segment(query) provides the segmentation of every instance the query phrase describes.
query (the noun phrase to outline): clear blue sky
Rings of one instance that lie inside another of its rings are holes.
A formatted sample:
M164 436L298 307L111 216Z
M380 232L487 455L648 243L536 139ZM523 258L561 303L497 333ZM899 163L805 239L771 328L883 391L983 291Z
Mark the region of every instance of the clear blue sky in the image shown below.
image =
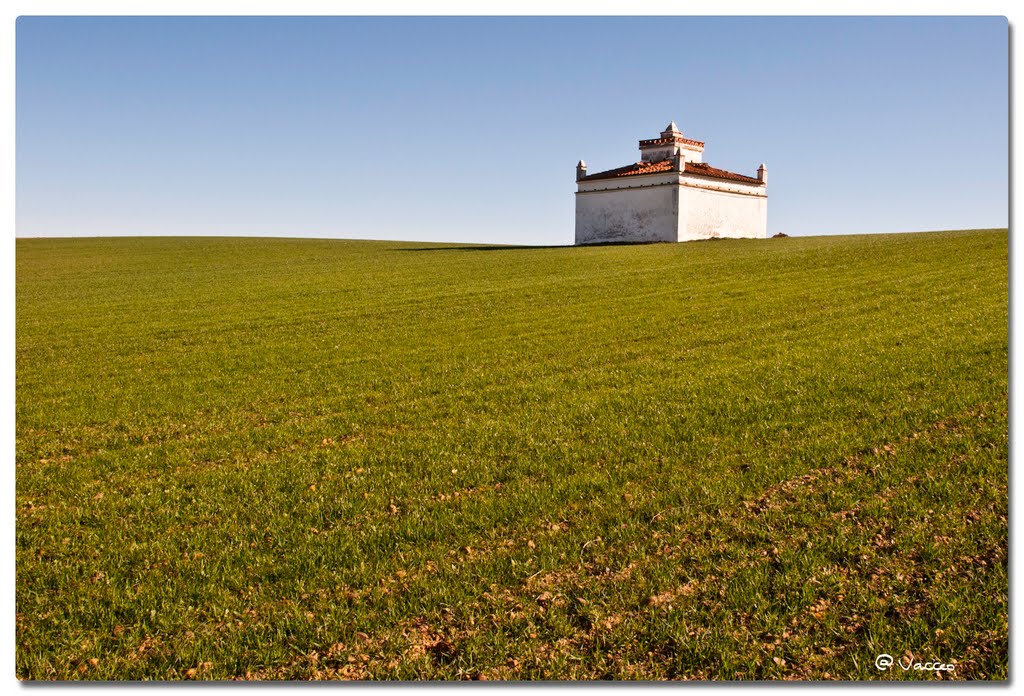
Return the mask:
M592 173L638 160L637 140L654 136L673 119L689 137L706 141L705 162L752 176L761 160L769 164L769 231L806 235L1007 226L1008 216L1008 27L1005 18L65 18L21 17L17 25L17 235L22 236L171 234L266 235L548 244L569 244L573 240L575 163L583 157Z

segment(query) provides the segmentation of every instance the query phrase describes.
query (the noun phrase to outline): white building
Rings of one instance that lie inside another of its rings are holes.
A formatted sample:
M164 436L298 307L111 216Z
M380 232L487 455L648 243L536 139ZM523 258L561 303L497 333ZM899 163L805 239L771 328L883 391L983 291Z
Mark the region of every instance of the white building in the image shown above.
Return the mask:
M586 164L581 160L577 166L576 221L575 241L576 245L612 242L677 242L723 237L763 238L767 236L767 167L761 163L755 178L715 168L702 162L703 142L685 138L674 122L656 139L639 141L641 161L623 167L587 175Z

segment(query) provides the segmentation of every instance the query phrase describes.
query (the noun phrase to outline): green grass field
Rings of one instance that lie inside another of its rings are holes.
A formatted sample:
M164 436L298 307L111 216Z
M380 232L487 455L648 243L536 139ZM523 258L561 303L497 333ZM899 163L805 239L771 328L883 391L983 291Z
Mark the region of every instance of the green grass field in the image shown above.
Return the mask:
M1008 234L1007 230L729 241L668 245L538 249L315 240L153 238L18 240L16 338L17 674L27 679L662 679L935 679L933 672L875 669L875 656L954 663L953 679L1005 679L1008 675Z

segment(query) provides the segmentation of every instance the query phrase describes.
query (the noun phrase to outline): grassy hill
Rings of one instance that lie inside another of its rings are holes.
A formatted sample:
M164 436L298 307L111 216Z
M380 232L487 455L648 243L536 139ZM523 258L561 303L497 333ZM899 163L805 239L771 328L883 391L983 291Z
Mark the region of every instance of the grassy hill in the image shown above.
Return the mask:
M951 678L1007 678L1008 238L1006 229L946 233L728 241L669 245L531 249L353 241L166 238L17 241L17 673L24 678L727 678L931 679L934 674L874 667L877 654L956 664Z

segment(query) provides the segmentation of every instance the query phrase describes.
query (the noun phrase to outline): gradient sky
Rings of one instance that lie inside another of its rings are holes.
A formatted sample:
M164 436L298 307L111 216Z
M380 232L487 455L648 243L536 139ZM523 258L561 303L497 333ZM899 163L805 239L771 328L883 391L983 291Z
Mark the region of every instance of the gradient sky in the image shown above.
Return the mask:
M1008 216L1008 24L1002 17L972 18L343 18L76 18L20 17L17 24L17 235L262 235L571 245L574 225L575 163L583 157L592 173L638 160L637 139L654 137L673 119L687 136L706 141L705 162L752 176L763 160L770 170L768 234L812 235L1007 226Z

